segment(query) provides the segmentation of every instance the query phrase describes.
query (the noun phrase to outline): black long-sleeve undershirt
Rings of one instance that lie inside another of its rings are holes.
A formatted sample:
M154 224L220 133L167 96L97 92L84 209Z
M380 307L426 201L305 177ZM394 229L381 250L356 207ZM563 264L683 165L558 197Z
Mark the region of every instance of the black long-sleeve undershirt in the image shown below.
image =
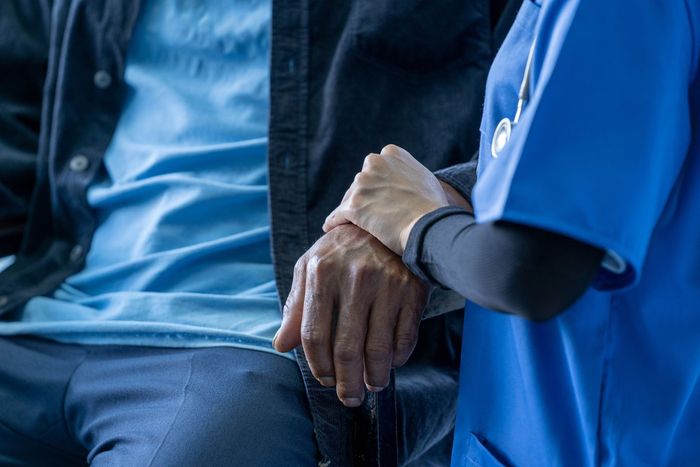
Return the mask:
M404 261L412 271L425 280L455 291L472 301L489 309L515 314L537 321L550 319L565 310L581 296L595 278L604 255L602 250L567 237L535 228L507 222L476 224L473 216L466 210L454 207L446 207L430 213L418 221L411 232L404 255Z

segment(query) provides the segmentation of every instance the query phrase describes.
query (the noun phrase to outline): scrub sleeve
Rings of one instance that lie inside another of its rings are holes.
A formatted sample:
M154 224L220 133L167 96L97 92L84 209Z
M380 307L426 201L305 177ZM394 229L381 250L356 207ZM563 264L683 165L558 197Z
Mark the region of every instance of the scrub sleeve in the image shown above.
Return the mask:
M602 289L623 287L634 283L642 268L649 241L686 156L690 134L688 100L688 80L695 68L687 52L693 45L689 24L673 20L675 8L660 4L630 8L629 3L588 0L584 2L566 1L544 2L537 21L531 97L507 147L497 159L490 155L491 136L499 120L516 110L499 105L492 90L505 87L499 81L518 82L522 77L500 76L498 58L491 73L485 108L479 175L473 196L476 218L479 223L505 220L559 233L619 255L626 264L614 275L602 269L596 285ZM501 54L501 61L509 55L506 49ZM539 8L533 4L522 8ZM526 55L517 58L524 63Z

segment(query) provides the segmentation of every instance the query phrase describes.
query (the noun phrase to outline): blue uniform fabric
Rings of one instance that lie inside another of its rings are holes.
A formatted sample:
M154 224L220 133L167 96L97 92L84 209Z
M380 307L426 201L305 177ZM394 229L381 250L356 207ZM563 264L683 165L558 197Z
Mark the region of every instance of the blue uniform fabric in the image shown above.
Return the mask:
M167 349L119 346L91 346L63 344L37 338L6 337L0 339L0 464L4 466L173 466L315 466L316 449L313 440L313 427L301 376L295 363L266 353L227 347L199 349Z
M697 75L700 11L696 2L610 2L603 0L526 0L489 74L483 120L478 179L473 196L477 222L505 220L560 233L620 255L628 268L617 275L603 269L594 286L571 308L555 319L540 325L468 304L465 321L459 408L452 465L692 465L700 455L697 437L700 427L700 339L700 107L700 81ZM496 158L491 157L490 142L499 119L514 116L528 51L536 39L529 101L506 149Z
M100 180L89 188L87 197L98 224L84 270L68 278L50 297L37 297L28 302L18 322L0 325L0 334L35 334L65 342L190 347L227 345L271 351L271 340L281 321L270 248L267 166L267 128L269 105L270 0L231 3L214 0L193 3L150 0L144 4L128 53L125 78L129 92L119 123L104 159L105 170Z

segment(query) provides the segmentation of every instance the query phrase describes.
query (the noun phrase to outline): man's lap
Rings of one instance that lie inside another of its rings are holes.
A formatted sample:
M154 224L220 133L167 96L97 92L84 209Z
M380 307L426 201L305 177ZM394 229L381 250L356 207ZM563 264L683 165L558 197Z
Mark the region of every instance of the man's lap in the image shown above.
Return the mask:
M200 349L163 349L136 347L62 345L43 340L23 338L0 338L0 465L52 464L79 465L88 462L92 465L313 465L315 454L312 426L299 370L293 362L267 353L223 347Z

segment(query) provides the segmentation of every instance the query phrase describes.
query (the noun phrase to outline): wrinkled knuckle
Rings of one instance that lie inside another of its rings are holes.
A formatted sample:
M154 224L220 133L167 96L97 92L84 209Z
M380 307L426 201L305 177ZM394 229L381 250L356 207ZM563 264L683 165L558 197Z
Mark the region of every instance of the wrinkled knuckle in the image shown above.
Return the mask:
M400 149L397 145L393 144L389 144L384 147L382 151L383 154L394 156L400 154L401 150Z
M376 340L367 343L365 351L365 359L372 362L383 362L391 359L393 352L393 343L383 340Z
M342 364L349 364L354 363L361 359L362 355L355 346L349 344L345 344L341 343L336 348L334 352L334 356L337 361Z
M302 326L300 333L301 339L305 346L312 348L316 348L321 347L324 343L324 335L314 326Z
M377 184L377 182L382 176L378 171L379 167L381 163L374 163L371 170L367 171L363 171L356 175L355 190L358 194L365 194Z
M410 354L413 351L416 341L415 335L411 334L412 335L400 335L396 337L395 345L397 354L404 355Z
M294 268L294 275L299 276L303 274L306 270L307 261L305 256L301 256L296 262Z
M332 263L327 257L323 257L318 255L313 255L310 259L307 266L308 270L313 276L313 278L318 278L319 276L323 276L329 273L332 268Z
M385 166L386 161L383 156L375 154L370 154L372 155L367 156L365 160L366 166L369 170L374 170L381 169Z

